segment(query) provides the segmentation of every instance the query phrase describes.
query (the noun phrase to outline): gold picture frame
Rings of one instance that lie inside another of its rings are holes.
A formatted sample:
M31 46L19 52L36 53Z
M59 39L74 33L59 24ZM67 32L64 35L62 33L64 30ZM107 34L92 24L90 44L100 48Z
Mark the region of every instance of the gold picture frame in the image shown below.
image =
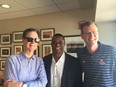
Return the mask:
M14 54L20 54L21 53L23 49L22 45L14 45Z
M51 44L42 44L42 57L43 57L50 54L51 52L52 54L52 49Z

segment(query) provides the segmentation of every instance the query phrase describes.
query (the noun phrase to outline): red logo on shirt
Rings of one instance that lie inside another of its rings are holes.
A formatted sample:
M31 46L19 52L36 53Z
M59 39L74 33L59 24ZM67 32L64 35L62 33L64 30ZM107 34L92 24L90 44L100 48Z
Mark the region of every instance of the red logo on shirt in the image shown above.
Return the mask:
M101 59L99 62L100 65L104 65L106 63Z

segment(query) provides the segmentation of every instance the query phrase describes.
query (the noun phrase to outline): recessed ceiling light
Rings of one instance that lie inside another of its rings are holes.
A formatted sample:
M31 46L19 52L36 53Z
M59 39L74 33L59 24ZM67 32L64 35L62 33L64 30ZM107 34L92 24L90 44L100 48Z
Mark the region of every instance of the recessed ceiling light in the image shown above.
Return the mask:
M11 8L11 6L6 4L2 4L1 7L6 8Z

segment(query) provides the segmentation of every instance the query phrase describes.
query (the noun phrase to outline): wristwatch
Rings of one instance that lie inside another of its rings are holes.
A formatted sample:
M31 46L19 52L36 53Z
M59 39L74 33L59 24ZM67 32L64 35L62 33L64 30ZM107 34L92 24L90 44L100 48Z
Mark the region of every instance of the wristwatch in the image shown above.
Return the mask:
M23 84L23 86L21 87L27 87L27 84Z

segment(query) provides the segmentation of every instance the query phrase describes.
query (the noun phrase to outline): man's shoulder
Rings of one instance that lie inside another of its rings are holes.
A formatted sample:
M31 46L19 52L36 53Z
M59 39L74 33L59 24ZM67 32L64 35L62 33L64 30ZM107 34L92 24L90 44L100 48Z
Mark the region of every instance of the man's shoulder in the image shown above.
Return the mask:
M115 47L111 45L105 44L101 44L101 48L109 50L116 50L116 47Z
M14 55L11 55L7 58L9 59L11 59L16 60L14 59L20 58L20 56L19 58L20 54L12 54Z
M71 58L75 58L73 59L77 58L67 53L65 53L65 56Z
M50 54L45 56L44 55L43 60L47 60L51 58L52 58L52 54Z
M71 62L75 61L73 62L78 62L79 59L78 58L71 55L67 53L65 53L66 60L69 60L70 62L73 61Z

